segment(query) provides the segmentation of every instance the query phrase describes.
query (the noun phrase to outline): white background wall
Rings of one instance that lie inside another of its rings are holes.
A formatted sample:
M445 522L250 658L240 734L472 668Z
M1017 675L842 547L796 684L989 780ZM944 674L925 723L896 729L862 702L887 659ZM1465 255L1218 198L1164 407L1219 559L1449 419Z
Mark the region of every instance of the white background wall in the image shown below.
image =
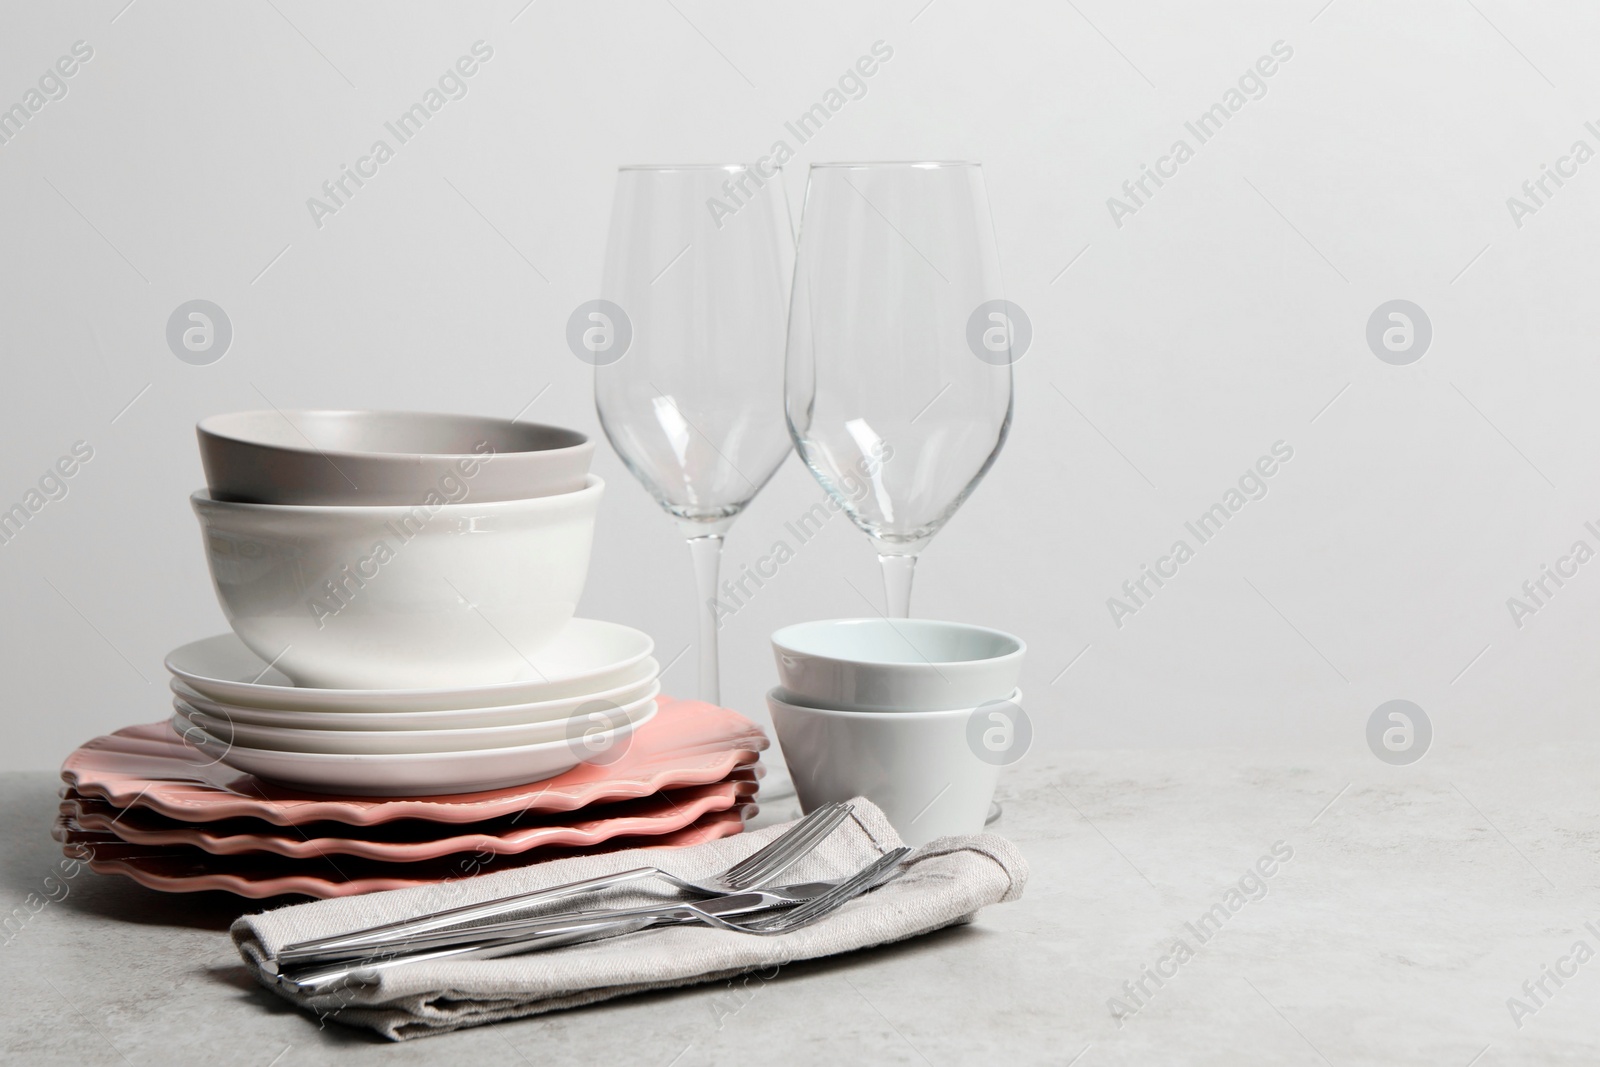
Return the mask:
M620 163L753 160L878 39L895 55L787 168L796 207L810 160L964 158L984 161L1010 297L1029 310L1037 334L1018 371L1016 428L995 470L923 558L913 611L1013 629L1031 644L1024 686L1041 745L1293 744L1359 752L1368 714L1394 696L1426 708L1442 745L1594 738L1600 562L1592 562L1518 629L1505 600L1600 520L1595 238L1600 216L1600 161L1589 163L1518 228L1505 201L1566 151L1600 113L1600 11L1578 3L1336 1L1130 4L958 2L742 4L729 0L325 5L302 2L29 4L11 0L0 17L0 106L10 106L78 39L95 55L0 153L0 509L16 501L78 439L96 456L0 555L7 766L48 768L86 737L166 712L162 657L172 646L222 629L186 496L203 482L191 425L205 413L265 406L419 408L511 415L560 422L597 434L588 371L563 346L567 314L597 289L614 168ZM644 627L669 659L692 641L690 561L673 528L602 442L595 467L610 483L583 613ZM882 600L867 540L838 518L724 629L725 702L763 718L770 631L793 620L867 613L851 584ZM1278 439L1295 457L1144 609L1118 629L1104 603ZM306 202L480 38L494 58L338 215L314 226ZM1159 155L1279 39L1294 56L1138 213L1115 226L1105 200ZM822 491L792 458L730 534L728 566L755 560ZM222 305L236 333L225 359L199 368L176 360L163 339L169 313L196 296ZM1416 301L1432 319L1432 347L1408 367L1381 363L1364 340L1368 315L1395 297ZM693 692L692 651L667 675L670 689Z

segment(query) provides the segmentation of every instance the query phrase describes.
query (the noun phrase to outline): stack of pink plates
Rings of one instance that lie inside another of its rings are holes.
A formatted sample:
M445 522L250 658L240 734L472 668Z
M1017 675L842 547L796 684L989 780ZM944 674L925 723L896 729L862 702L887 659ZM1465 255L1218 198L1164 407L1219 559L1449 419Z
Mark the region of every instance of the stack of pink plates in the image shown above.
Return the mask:
M54 837L97 872L123 874L149 887L170 891L222 889L253 898L293 893L329 897L452 880L574 853L623 848L684 846L738 833L751 813L760 770L757 754L769 743L760 728L735 712L708 704L655 697L656 714L633 721L628 744L535 783L444 795L357 796L279 786L220 760L211 743L195 744L167 722L125 728L81 746L63 763L62 803Z

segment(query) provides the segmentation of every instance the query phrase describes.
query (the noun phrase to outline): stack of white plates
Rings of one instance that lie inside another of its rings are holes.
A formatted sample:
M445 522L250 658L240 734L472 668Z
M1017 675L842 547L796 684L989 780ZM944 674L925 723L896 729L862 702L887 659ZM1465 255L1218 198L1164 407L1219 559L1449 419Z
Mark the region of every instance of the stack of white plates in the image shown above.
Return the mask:
M184 645L167 656L176 711L172 726L205 758L272 782L317 792L365 796L420 796L483 791L547 779L583 763L608 763L621 757L633 732L655 714L659 670L650 636L624 625L574 617L552 642L526 658L533 679L449 688L415 689L316 688L300 686L251 651L232 632Z

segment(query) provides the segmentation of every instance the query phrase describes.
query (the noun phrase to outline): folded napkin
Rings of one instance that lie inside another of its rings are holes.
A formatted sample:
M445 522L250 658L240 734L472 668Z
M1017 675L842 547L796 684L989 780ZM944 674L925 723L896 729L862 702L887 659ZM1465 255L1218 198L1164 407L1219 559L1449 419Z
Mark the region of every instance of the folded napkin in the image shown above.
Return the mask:
M282 990L260 967L282 945L646 865L655 865L692 880L703 880L756 851L787 828L776 826L679 850L634 850L570 858L429 886L314 902L242 917L232 925L233 940L261 983L323 1018L373 1029L395 1041L592 1003L642 991L723 980L742 973L898 941L971 919L982 906L1020 898L1027 876L1027 864L1011 842L991 833L938 839L911 855L905 876L850 903L819 923L779 936L756 936L690 924L501 959L424 962L382 971L374 984L351 985L313 998ZM779 881L787 883L846 877L902 842L880 810L869 801L856 799L854 813L811 854L791 867ZM663 881L647 879L582 900L582 907L634 907L675 897ZM543 910L564 910L578 905L570 897Z

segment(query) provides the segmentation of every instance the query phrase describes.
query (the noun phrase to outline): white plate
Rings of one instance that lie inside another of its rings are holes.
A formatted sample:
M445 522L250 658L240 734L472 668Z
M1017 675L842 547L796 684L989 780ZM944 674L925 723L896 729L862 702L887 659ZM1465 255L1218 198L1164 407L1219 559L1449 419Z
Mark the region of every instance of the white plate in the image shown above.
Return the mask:
M401 712L288 710L252 707L210 700L176 677L169 682L172 693L197 710L208 715L241 724L302 730L374 731L469 729L522 725L564 719L586 703L603 700L623 706L649 694L659 672L659 663L651 656L630 670L626 680L614 687L589 694L548 701L493 707Z
M538 782L561 774L586 761L619 759L632 733L655 714L653 703L646 715L615 730L605 731L570 742L565 740L506 748L437 753L370 755L282 752L229 745L191 724L181 732L185 741L203 754L230 767L274 783L314 792L353 796L430 796L478 792Z
M616 686L653 651L653 640L641 631L620 624L574 617L551 643L529 658L543 679L441 689L325 689L296 687L289 678L263 661L230 632L184 645L170 653L164 662L168 670L202 695L220 703L267 709L331 711L413 711L485 708L582 696Z
M653 710L660 686L655 682L638 698L625 705L599 700L584 702L573 716L547 721L480 728L420 730L343 730L284 728L243 723L229 717L207 714L180 698L173 700L177 712L172 725L182 734L190 723L212 737L237 745L283 752L369 755L467 751L514 747L579 738L598 727L603 730L633 722Z

